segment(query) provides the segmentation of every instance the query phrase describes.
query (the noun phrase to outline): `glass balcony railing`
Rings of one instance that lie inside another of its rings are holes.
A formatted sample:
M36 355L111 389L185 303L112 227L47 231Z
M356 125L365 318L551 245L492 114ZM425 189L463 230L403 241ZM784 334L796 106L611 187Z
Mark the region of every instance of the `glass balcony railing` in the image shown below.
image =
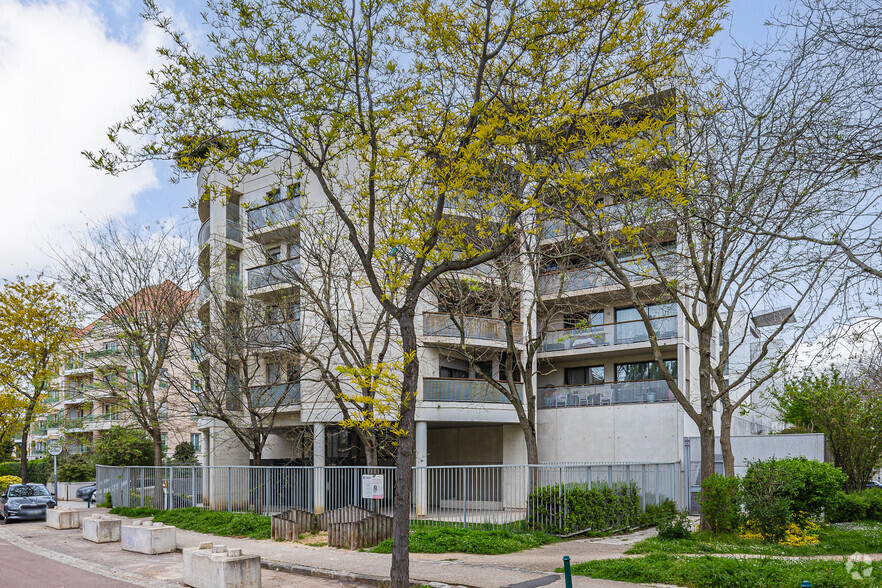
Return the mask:
M500 392L484 380L472 379L437 378L423 378L423 401L479 403L509 403L508 399ZM523 399L523 389L522 384L517 384L517 393Z
M242 232L241 223L237 220L228 219L226 222L226 235L227 239L236 242L241 243L243 234Z
M208 244L210 237L211 231L210 222L210 218L203 222L199 229L197 238L198 246L201 247Z
M551 352L604 347L637 343L649 341L648 333L642 320L638 320L593 326L582 329L575 328L563 330L549 331L546 335L541 348L542 352ZM677 320L675 315L650 319L659 341L677 337Z
M277 406L288 406L300 403L300 382L288 382L270 386L255 386L249 387L249 390L253 406L260 408L273 408Z
M248 288L251 290L281 284L288 284L292 283L292 274L299 272L299 257L295 257L286 260L252 268L247 270Z
M570 386L539 386L538 408L542 409L643 403L674 402L675 400L665 380L643 380L637 381L617 382Z
M297 217L300 207L300 198L292 198L275 202L251 209L247 211L247 226L249 231L257 231L263 229L288 225Z
M539 291L544 296L555 295L559 292L565 293L601 287L618 286L620 283L606 272L598 261L599 265L564 271L552 272L544 274L539 277ZM646 279L658 279L659 273L647 259L636 258L632 260L621 262L621 266L627 277L632 283ZM662 273L667 276L675 270L676 262L673 255L667 255L662 258L657 258Z
M269 346L280 345L292 342L300 337L300 324L299 320L293 320L285 323L275 324L251 328L248 332L248 339L251 344L257 346Z
M467 316L452 318L449 314L428 312L424 314L424 321L423 330L424 336L451 338L460 339L464 333L465 339L476 339L494 341L502 343L506 343L506 324L502 320L486 317ZM513 332L515 341L522 340L522 323L513 323Z

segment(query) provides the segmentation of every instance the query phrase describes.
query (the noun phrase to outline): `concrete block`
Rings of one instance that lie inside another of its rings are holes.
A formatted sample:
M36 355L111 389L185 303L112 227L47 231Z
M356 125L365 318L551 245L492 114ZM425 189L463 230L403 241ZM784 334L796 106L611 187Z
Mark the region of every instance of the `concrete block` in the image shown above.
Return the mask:
M107 515L98 514L82 519L83 538L96 543L103 543L120 541L122 522L119 518Z
M210 542L203 542L196 548L187 548L183 550L184 564L184 584L196 588L261 588L261 578L260 557L256 555L243 555L241 549L227 549L225 545L215 545Z
M76 529L80 527L82 510L67 509L56 507L47 509L46 524L49 527L60 530L67 529Z
M148 521L135 520L129 525L121 525L121 546L123 550L147 554L169 553L176 550L176 527L166 526L162 523L152 523Z

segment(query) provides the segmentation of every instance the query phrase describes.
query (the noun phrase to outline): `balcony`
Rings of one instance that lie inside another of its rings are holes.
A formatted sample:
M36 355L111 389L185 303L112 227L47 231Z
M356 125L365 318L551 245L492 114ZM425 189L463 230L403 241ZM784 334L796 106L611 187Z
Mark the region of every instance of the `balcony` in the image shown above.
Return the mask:
M296 405L300 403L300 382L289 382L279 384L272 386L255 386L249 387L249 391L253 405L258 408L272 408L285 406Z
M575 328L563 330L549 331L546 335L540 350L546 353L579 350L601 349L649 341L648 333L642 320L637 320L592 326L582 329ZM652 326L656 333L658 341L677 338L677 316L666 316L651 319Z
M477 403L509 403L509 400L487 382L481 379L423 378L423 401ZM523 399L523 384L517 384L518 395Z
M34 436L37 437L43 437L48 435L48 426L35 426L34 429Z
M292 342L300 336L300 324L299 320L293 320L288 322L251 328L248 332L248 338L249 344L253 347L273 347Z
M247 269L248 289L253 290L283 284L292 284L292 275L299 271L299 256L282 261L268 264Z
M80 432L86 430L85 426L85 422L86 417L70 417L62 420L61 425L64 429L70 432Z
M300 198L291 198L282 200L251 209L247 211L247 227L249 232L253 232L279 228L287 228L296 219L300 209Z
M540 409L632 404L676 402L665 380L643 380L633 381L571 386L540 386L538 404Z
M88 430L104 430L109 429L113 426L121 423L123 419L120 413L101 413L103 414L92 415L83 418L84 428Z
M197 243L200 248L208 244L210 239L211 231L211 219L209 218L204 221L200 227L197 237Z
M506 345L506 326L503 320L486 317L469 316L452 318L449 314L430 312L424 313L423 333L425 337L429 337L449 340L449 342L459 342L462 338L476 340L492 342L501 345ZM515 342L521 342L523 334L523 328L522 323L513 323L513 333Z
M587 290L604 287L617 287L621 284L606 272L601 263L597 261L596 265L572 270L552 272L544 274L539 277L539 290L542 297L556 296L559 290L562 294L567 294L582 290ZM620 262L623 270L629 280L634 284L644 280L658 280L659 274L651 264L646 259L636 258ZM662 258L657 258L663 274L668 275L676 269L676 260L674 255L667 255Z

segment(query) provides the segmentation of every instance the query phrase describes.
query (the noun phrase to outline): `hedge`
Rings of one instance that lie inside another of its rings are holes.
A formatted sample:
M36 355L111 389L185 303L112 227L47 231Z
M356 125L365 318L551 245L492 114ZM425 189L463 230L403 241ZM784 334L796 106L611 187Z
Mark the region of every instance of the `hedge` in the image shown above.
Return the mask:
M50 459L29 460L27 467L29 482L40 483L46 484L52 474L52 463ZM0 476L20 476L21 470L21 466L20 461L0 462Z
M586 484L551 485L538 488L529 495L527 522L529 528L553 534L568 534L585 530L593 534L601 534L626 527L639 525L643 519L638 488L635 484L596 484L591 487Z
M843 496L841 501L831 514L829 519L833 522L849 522L869 520L882 522L882 489L868 489L863 491L850 494Z

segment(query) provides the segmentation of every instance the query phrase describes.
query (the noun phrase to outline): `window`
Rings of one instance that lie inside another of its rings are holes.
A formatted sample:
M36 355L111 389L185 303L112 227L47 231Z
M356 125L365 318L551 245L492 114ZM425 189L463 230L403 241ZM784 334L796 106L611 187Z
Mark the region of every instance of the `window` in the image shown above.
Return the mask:
M267 249L267 263L276 263L281 261L281 246L276 246Z
M602 366L592 366L569 368L565 368L565 385L581 385L603 383L605 379L604 371L604 367Z
M104 345L104 350L108 352L116 352L118 348L118 342L114 340L115 341L105 342Z
M202 385L201 378L197 377L191 377L191 387L190 385L191 392L198 393L202 392Z
M578 313L568 314L564 316L564 328L568 329L577 328L588 329L586 328L602 326L604 323L604 316L603 311L590 311Z
M159 388L164 389L168 387L168 370L165 368L160 368L158 376L158 382Z
M277 384L281 379L281 364L277 362L270 362L266 364L266 383L270 385Z
M190 434L190 441L194 448L197 453L201 451L201 434L197 433Z
M160 438L161 436L161 441L162 449L163 451L167 451L167 436L165 433L161 433Z
M198 361L200 356L201 351L198 342L191 342L190 347L190 360Z
M162 336L158 337L158 352L163 355L165 355L167 351L167 338Z
M670 303L666 304L645 305L645 310L650 318L654 318L667 317L676 315L676 304ZM616 309L616 323L631 321L641 321L641 316L635 307L622 308Z
M450 367L442 366L439 369L439 378L445 378L468 379L468 371Z
M626 381L657 380L662 379L661 373L655 361L643 362L616 364L616 381ZM677 375L677 359L665 360L665 365L670 372L675 378Z
M500 357L500 365L499 370L500 376L500 380L505 380L505 367L507 360L507 355L504 351ZM521 375L519 368L515 360L512 367L512 377L515 382L522 382Z
M300 372L299 365L293 362L287 363L287 382L299 382L300 376Z

